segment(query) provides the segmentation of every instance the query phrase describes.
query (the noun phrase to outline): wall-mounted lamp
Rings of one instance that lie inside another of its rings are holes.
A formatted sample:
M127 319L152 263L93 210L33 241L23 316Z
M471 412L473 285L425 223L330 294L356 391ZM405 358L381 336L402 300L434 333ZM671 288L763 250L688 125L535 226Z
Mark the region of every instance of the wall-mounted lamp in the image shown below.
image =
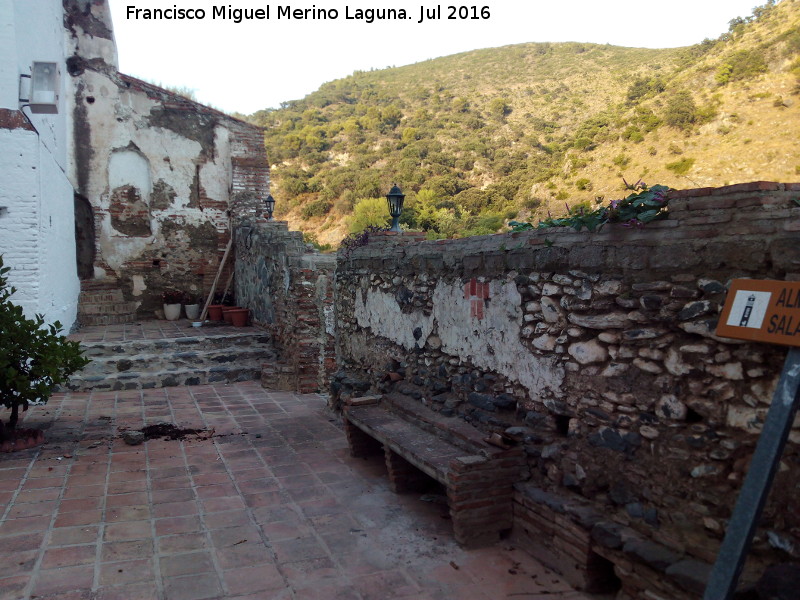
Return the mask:
M393 220L390 231L400 232L399 220L402 210L405 196L400 188L395 183L386 197L390 214Z
M267 214L267 220L273 220L273 215L275 204L275 200L271 194L265 199L266 210Z
M58 114L58 109L60 82L60 73L57 62L33 62L30 75L24 74L20 75L20 101L28 106L33 114ZM23 84L24 79L30 79L29 89L25 92Z

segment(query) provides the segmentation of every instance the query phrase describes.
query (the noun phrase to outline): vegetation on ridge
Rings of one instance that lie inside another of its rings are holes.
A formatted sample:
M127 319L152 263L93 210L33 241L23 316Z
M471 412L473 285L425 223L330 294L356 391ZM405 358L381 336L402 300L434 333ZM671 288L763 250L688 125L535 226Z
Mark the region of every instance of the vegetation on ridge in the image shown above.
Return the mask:
M564 203L590 205L599 197L618 197L621 179L657 181L676 188L726 184L757 179L790 180L800 174L800 151L792 143L800 133L797 97L800 86L800 0L785 0L755 8L751 17L732 19L728 33L687 48L653 50L578 43L526 44L469 52L399 68L357 73L325 85L302 100L284 103L279 110L260 111L248 118L265 127L278 213L319 243L337 244L349 232L388 222L383 196L396 181L407 195L402 224L428 231L429 237L453 237L501 231L509 220L534 220L563 212Z

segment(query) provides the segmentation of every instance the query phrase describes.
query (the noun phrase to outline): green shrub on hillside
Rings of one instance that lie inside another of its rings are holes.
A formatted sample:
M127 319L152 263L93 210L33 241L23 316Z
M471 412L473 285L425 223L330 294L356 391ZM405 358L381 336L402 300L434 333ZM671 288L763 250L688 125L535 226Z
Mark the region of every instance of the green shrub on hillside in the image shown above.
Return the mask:
M622 168L627 167L630 162L631 158L623 153L616 155L613 160L613 164Z
M333 206L332 203L327 200L321 198L302 206L301 214L304 219L308 219L314 217L321 217L327 214Z
M715 77L715 79L720 85L724 85L731 81L736 81L751 78L768 70L767 64L762 50L758 49L742 49L733 53L726 58L723 64L718 67Z
M693 166L695 162L696 162L694 158L683 157L679 160L665 165L664 167L678 175L684 175L689 172Z
M672 95L667 102L664 118L666 124L670 126L683 130L691 129L698 117L698 110L691 93L685 90L681 90Z
M499 98L494 98L489 104L489 112L494 118L502 120L511 113L511 107L507 99L501 97Z
M643 76L636 79L629 87L627 93L627 98L629 102L633 103L645 98L653 96L664 91L666 86L662 78L658 76Z

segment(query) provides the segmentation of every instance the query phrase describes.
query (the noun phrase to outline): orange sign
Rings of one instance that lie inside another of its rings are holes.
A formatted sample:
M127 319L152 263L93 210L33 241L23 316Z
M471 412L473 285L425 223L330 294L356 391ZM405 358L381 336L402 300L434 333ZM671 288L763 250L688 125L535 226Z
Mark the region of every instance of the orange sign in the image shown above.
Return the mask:
M716 331L717 336L793 346L800 346L800 282L792 282L768 280L735 279L732 283Z

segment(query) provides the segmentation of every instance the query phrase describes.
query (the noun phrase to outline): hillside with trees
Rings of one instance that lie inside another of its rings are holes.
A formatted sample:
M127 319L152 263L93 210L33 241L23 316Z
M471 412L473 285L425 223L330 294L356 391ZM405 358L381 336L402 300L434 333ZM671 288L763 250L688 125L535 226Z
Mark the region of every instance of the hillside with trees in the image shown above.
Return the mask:
M625 196L623 179L680 188L714 186L754 180L799 181L800 177L800 12L800 0L782 0L755 8L751 17L732 19L728 33L686 48L654 50L579 43L531 43L463 53L403 67L359 73L326 84L302 100L283 103L281 109L261 111L247 118L265 127L278 215L319 243L336 245L350 232L388 219L384 195L395 181L408 194L402 222L409 228L426 230L430 238L455 237L504 231L509 220L531 220L564 214L569 206ZM654 35L669 36L654 27Z

